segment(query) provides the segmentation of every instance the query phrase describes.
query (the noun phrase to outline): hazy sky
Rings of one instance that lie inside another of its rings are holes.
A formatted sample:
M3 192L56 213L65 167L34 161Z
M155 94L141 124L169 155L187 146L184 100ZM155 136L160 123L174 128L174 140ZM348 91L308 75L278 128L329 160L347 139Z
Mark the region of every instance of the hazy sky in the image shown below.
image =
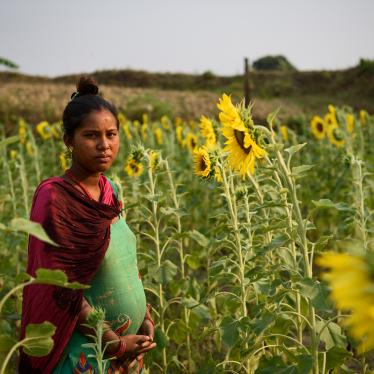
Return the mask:
M283 54L300 70L321 69L339 69L356 65L360 57L374 59L374 0L170 0L0 0L0 57L5 57L19 64L21 72L53 76L71 73L89 72L102 69L124 68L143 69L151 71L189 72L200 73L209 70L217 74L226 75L241 73L244 55L253 60L268 54Z

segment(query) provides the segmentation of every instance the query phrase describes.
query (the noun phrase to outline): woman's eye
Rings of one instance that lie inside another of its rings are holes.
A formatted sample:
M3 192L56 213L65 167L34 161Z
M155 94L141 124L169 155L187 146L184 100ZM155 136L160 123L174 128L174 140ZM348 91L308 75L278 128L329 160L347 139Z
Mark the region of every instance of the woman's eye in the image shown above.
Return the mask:
M107 136L111 138L116 136L118 134L116 133L109 133Z
M95 134L86 134L85 137L90 138L94 138L95 136Z

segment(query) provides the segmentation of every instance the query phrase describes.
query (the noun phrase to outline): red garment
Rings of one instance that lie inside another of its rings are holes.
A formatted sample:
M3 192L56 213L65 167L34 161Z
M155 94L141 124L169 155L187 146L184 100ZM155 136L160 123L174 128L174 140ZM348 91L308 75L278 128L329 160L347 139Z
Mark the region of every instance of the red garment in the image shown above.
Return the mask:
M89 284L98 270L108 248L110 237L110 225L114 217L118 216L120 212L120 207L109 181L102 175L99 181L101 191L100 202L92 200L64 179L59 177L50 178L42 182L35 191L30 217L32 221L41 223L47 233L60 247L55 247L43 242L32 236L29 237L27 272L34 277L37 268L60 269L65 272L70 282L77 281L84 284ZM19 367L19 373L23 374L38 373L47 374L51 373L58 362L65 347L71 336L76 324L82 301L83 290L74 290L48 285L31 285L24 288L23 295L21 338L24 338L26 324L48 321L56 325L56 331L53 337L54 345L52 352L46 356L38 358L29 356L21 352Z

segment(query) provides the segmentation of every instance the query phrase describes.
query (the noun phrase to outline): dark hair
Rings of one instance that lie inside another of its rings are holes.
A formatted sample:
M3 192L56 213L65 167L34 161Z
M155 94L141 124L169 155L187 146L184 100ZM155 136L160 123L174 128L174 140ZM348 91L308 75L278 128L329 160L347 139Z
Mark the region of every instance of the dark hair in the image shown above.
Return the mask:
M116 120L117 124L117 128L119 128L119 122L117 116L117 111L114 105L102 98L99 94L98 84L96 82L92 77L86 76L81 76L76 85L77 89L78 90L71 95L71 100L64 109L63 116L63 130L65 135L73 136L76 129L77 129L92 111L99 111L103 109L107 110L112 113Z

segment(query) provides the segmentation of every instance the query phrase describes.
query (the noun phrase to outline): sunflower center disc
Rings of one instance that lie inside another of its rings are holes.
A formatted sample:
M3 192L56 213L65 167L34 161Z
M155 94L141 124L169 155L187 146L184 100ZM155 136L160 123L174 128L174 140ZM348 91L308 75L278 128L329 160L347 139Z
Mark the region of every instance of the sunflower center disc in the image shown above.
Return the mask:
M249 146L247 149L244 145L244 139L245 135L243 131L241 131L234 129L234 133L237 143L243 151L247 154L249 154L251 150L252 146Z

